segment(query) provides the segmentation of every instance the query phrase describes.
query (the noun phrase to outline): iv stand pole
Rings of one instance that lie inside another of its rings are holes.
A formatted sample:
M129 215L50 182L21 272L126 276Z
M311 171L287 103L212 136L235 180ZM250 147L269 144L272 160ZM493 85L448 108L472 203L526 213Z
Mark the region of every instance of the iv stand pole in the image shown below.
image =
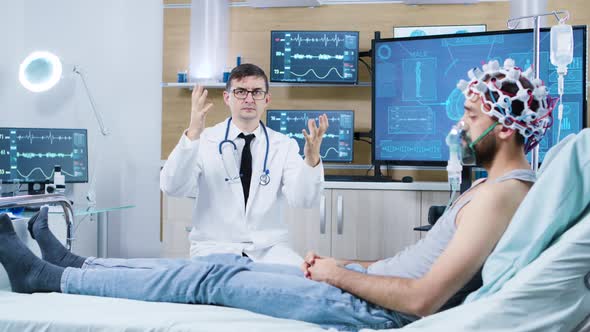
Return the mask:
M539 72L540 54L539 48L540 40L540 18L544 16L554 16L560 23L569 20L569 13L566 9L561 11L553 11L548 13L510 18L507 22L507 27L512 30L517 28L521 20L528 19L532 18L534 24L533 33L533 42L534 48L533 50L534 60L533 64L535 72L535 78L538 79L540 78ZM531 167L534 172L537 172L538 168L539 156L539 144L532 150L531 161ZM560 18L558 14L563 14L567 15L563 18Z

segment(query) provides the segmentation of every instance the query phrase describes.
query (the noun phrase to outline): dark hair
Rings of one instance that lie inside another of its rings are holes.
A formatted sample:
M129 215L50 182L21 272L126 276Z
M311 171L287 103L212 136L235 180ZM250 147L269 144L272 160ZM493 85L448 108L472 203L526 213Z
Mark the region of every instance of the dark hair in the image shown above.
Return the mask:
M516 83L512 82L503 82L501 89L504 93L506 93L512 96L516 95L519 89ZM524 109L524 103L519 100L514 100L511 105L512 113L518 116L521 115ZM520 75L519 80L524 88L532 92L534 89L534 87L530 81L524 77ZM484 97L489 101L498 100L499 94L495 92L488 90ZM517 130L516 140L517 144L524 145L526 139ZM530 105L530 109L535 112L537 112L539 108L539 102L535 99L533 99ZM493 77L488 76L484 77L484 81L504 78L504 75L500 74ZM491 92L493 95L493 99L490 95ZM534 98L531 95L530 98Z
M253 64L245 63L233 68L226 84L226 90L229 91L231 87L232 80L240 80L246 77L253 77L251 76L262 78L264 78L266 91L268 92L269 88L268 78L263 70L259 67Z

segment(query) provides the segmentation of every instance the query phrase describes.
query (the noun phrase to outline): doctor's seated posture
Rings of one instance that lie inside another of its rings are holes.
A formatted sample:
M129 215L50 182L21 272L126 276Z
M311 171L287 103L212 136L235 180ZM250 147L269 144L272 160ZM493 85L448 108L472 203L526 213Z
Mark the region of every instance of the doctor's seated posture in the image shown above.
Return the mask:
M472 81L459 84L466 96L464 118L449 134L450 150L462 152L460 158L464 163L476 161L487 170L489 177L478 181L454 202L422 240L391 258L371 263L342 261L309 253L301 269L292 266L254 263L250 258L234 255L214 255L184 260L99 259L78 257L65 249L48 230L46 208L29 221L29 229L41 248L43 260L30 252L14 233L10 219L4 215L0 219L0 260L8 273L13 291L22 293L43 292L57 292L164 302L211 304L240 308L277 317L301 320L343 330L376 329L399 327L440 311L461 304L466 295L481 286L481 268L503 234L516 210L535 180L525 155L542 137L550 123L552 105L541 82L532 82L508 59L502 69L496 61L484 66L484 72L472 72ZM133 265L142 266L138 269L127 267Z
M303 259L288 244L287 224L282 220L281 205L285 200L293 207L311 208L318 204L323 187L323 167L320 156L320 144L329 124L326 115L319 116L319 128L313 119L308 120L309 134L303 129L305 139L304 160L300 156L297 142L285 135L266 127L260 120L271 99L267 77L263 70L252 64L242 64L231 71L223 98L230 111L230 117L210 128L205 128L205 120L213 105L206 102L207 92L200 85L193 91L191 117L189 126L170 155L161 172L160 182L162 191L171 196L194 197L193 228L190 234L190 257L203 256L215 253L229 253L247 256L257 262L263 262L300 265Z

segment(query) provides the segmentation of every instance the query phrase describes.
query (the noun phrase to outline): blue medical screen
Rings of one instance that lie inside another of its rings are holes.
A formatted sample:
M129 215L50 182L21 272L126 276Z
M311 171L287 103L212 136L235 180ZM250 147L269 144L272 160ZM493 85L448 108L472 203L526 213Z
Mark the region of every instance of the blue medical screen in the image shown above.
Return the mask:
M445 138L449 130L463 115L464 96L455 86L460 79L467 79L467 71L495 58L501 65L508 56L516 61L516 65L524 69L528 68L533 60L533 34L531 30L521 31L505 31L482 33L471 35L451 35L416 38L374 40L374 99L373 118L374 138L373 155L375 160L396 164L419 165L444 165L448 157L448 149L445 143ZM586 26L574 27L574 59L565 78L564 113L561 128L561 138L579 131L585 126ZM548 87L552 97L557 97L557 76L555 67L549 62L550 34L548 28L541 31L540 58L540 77ZM549 129L540 144L539 160L542 161L546 152L556 142L557 110L554 111L554 127Z
M304 128L309 134L309 129L307 124L309 119L316 119L316 125L320 125L318 119L320 115L326 114L328 118L329 127L323 138L320 153L323 161L328 162L352 162L353 156L354 120L354 111L348 111L293 110L268 110L266 124L269 128L282 133L296 140L299 146L299 152L303 157L303 149L305 144L305 140L302 131Z
M271 81L276 82L321 83L342 83L355 84L357 80L358 50L358 32L332 31L271 31Z
M426 26L410 26L394 27L393 32L393 36L396 38L410 37L427 36L449 34L460 34L464 33L485 32L488 27L484 24L480 24L476 25L448 25Z
M59 165L66 182L88 182L87 165L88 161L87 146L87 129L53 129L31 128L0 128L0 181L4 183L44 183L53 181L54 166Z

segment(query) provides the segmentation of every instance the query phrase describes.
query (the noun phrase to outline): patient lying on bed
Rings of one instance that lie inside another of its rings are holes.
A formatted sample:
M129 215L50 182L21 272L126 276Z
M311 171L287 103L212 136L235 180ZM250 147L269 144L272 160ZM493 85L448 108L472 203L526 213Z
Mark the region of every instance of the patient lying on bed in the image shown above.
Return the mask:
M506 128L481 111L483 98L469 98L465 103L464 121L469 124L469 136L482 138L473 146L479 162L488 171L489 177L478 181L449 208L424 239L391 258L371 263L345 261L309 254L301 270L290 266L252 263L248 258L228 255L215 255L190 259L104 259L79 257L67 251L48 229L46 208L29 221L29 230L40 246L43 260L36 257L17 237L7 216L0 215L0 261L8 273L13 291L22 293L57 292L132 299L148 301L220 305L240 308L272 316L306 321L343 330L374 329L401 327L420 318L460 304L467 294L481 285L480 274L483 263L494 248L535 179L525 157L523 137L514 130ZM513 102L512 109L522 111L522 102ZM503 90L515 89L505 84Z

